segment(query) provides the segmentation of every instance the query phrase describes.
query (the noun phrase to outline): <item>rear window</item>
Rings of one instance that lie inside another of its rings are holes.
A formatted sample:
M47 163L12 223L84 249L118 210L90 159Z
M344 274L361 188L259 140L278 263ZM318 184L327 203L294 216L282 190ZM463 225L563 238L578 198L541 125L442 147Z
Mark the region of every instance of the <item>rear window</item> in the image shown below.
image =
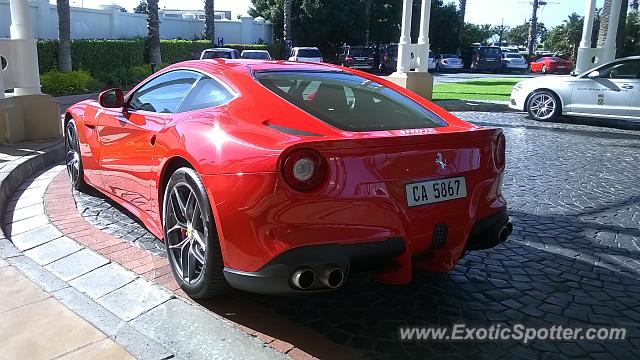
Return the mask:
M243 52L241 56L244 59L262 59L269 60L270 58L268 53L264 52Z
M299 49L298 52L297 56L299 57L308 58L320 58L321 56L321 52L317 49Z
M371 56L371 50L366 48L350 48L349 53L350 55L355 56L359 56L366 57Z
M452 58L460 58L457 55L453 54L443 54L442 57L443 58L447 59Z
M267 88L282 98L326 123L342 130L355 132L364 131L377 131L439 127L448 125L442 119L424 107L401 94L376 82L348 73L336 72L284 71L282 72L262 72L256 74L258 81Z
M486 47L484 48L480 48L480 55L486 57L497 57L501 55L501 52L499 48L496 48Z
M203 59L223 58L228 59L233 59L232 52L228 51L206 51L203 56Z
M523 58L523 56L519 54L508 53L504 55L506 56L504 57L509 58Z

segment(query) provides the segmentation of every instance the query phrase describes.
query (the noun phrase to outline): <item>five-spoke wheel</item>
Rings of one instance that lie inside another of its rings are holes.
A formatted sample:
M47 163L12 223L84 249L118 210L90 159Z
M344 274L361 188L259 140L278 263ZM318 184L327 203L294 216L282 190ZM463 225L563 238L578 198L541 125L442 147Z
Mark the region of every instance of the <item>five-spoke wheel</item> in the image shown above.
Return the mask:
M192 297L197 298L207 297L224 293L228 288L223 275L223 261L210 205L203 185L198 175L192 168L180 168L173 173L166 187L163 204L164 214L164 229L165 243L171 268L176 279L183 290Z
M539 91L530 96L529 100L527 102L527 110L529 115L536 120L542 121L547 120L551 120L555 118L559 115L559 101L556 95L548 91L545 90Z
M85 188L86 184L84 181L84 177L80 153L80 148L75 120L71 119L67 123L65 127L65 148L66 154L65 158L66 168L73 187L78 190Z

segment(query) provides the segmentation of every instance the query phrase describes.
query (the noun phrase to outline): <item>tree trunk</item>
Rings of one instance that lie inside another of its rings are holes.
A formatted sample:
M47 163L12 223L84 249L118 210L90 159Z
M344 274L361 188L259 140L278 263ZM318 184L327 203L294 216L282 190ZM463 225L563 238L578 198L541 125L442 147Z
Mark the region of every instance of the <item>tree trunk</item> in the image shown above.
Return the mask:
M211 41L216 46L215 29L215 23L214 0L205 0L205 38Z
M70 34L70 11L69 0L57 0L58 24L58 32L59 30L58 38L59 43L58 56L58 69L62 72L68 72L72 71L71 45Z
M626 32L627 13L629 6L629 0L621 0L621 8L619 21L617 30L616 39L616 58L624 56L624 44Z
M366 0L364 1L365 21L365 33L364 44L365 46L369 44L370 38L370 20L371 12L372 0Z
M460 18L458 26L458 53L461 53L462 51L464 37L465 12L466 14L466 0L459 0L460 12Z
M288 58L291 44L291 0L284 0L284 6L283 10L284 14L283 33L285 58Z
M158 9L158 0L148 0L147 4L148 20L147 18L148 26L148 37L147 41L149 54L149 59L150 63L155 64L161 64L160 36L159 25L160 25Z
M612 4L612 0L605 0L602 10L600 18L600 27L598 32L598 36L597 47L602 48L604 47L607 35Z
M537 12L539 4L539 0L533 0L533 9L532 16L530 21L530 25L528 39L528 54L531 55L535 52L534 51L537 39Z

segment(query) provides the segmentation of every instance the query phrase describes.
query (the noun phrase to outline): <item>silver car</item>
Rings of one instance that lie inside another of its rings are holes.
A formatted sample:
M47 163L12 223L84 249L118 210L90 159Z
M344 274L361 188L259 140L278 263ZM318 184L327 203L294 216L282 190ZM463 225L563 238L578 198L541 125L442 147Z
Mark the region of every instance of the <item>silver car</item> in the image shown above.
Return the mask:
M458 55L452 54L439 54L435 56L436 66L436 72L447 71L458 71L462 69L464 65L462 61Z
M503 53L502 58L503 56L503 69L506 71L515 71L519 72L524 73L528 72L528 63L526 59L522 55L518 53Z
M569 76L548 76L529 79L517 83L513 88L509 107L514 109L527 112L531 118L538 120L553 120L562 115L571 115L604 118L633 120L640 121L640 56L632 56L601 65L579 75Z

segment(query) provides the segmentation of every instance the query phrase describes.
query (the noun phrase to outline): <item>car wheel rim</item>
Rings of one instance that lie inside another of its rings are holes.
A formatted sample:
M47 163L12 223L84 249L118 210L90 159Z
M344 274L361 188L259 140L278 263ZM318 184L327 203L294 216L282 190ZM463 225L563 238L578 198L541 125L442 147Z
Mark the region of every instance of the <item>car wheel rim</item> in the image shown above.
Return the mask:
M66 146L67 150L66 157L66 165L67 171L73 184L76 184L78 180L80 171L80 160L77 137L74 126L70 122L66 129Z
M555 110L556 102L553 96L545 93L534 95L531 102L530 110L536 118L542 119L546 119L550 118L553 114Z
M178 183L171 191L169 195L168 214L166 218L166 239L169 251L169 255L179 278L188 284L193 284L199 281L204 274L206 262L206 246L208 235L207 227L202 212L201 206L191 186L186 183Z

